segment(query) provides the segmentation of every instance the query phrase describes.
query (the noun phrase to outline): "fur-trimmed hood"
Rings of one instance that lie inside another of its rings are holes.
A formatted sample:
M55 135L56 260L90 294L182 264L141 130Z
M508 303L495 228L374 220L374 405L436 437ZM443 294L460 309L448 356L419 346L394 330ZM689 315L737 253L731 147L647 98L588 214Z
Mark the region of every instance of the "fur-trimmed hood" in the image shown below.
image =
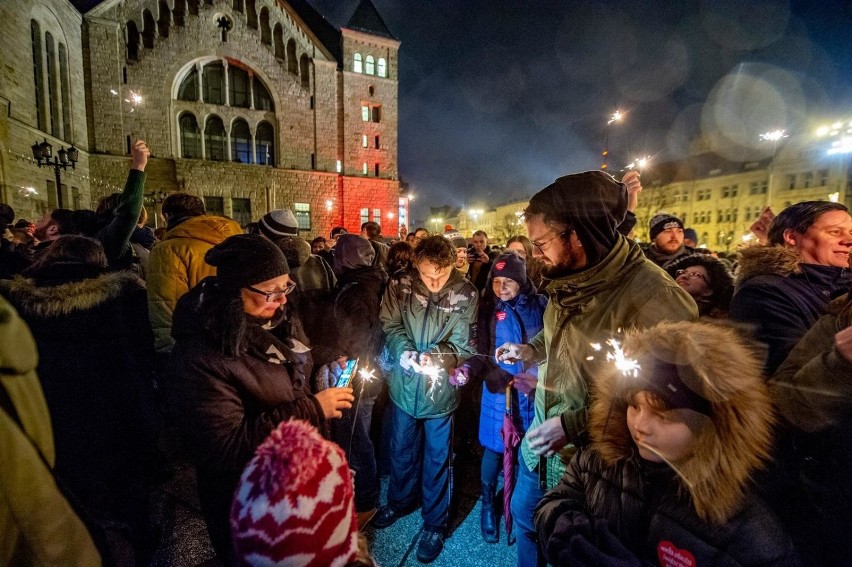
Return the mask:
M752 473L769 457L772 442L773 410L766 385L761 375L762 357L734 328L708 323L677 322L660 324L643 332L629 334L623 346L628 357L640 357L648 353L660 360L676 364L681 380L711 404L710 422L702 427L694 452L685 460L671 464L678 474L678 480L701 518L719 524L723 523L737 511ZM627 426L628 394L641 390L642 372L640 367L638 377L615 370L614 366L595 381L589 416L589 429L595 448L606 463L612 465L635 454L635 446Z
M0 281L0 292L22 311L40 318L56 317L66 315L76 311L85 311L134 291L144 289L144 282L137 276L129 272L110 272L91 278L54 285L36 285L35 280L18 276L11 280Z
M802 271L800 266L801 260L800 256L795 252L779 245L755 245L742 248L739 253L739 265L735 285L737 287L747 280L762 275L777 275L785 277Z

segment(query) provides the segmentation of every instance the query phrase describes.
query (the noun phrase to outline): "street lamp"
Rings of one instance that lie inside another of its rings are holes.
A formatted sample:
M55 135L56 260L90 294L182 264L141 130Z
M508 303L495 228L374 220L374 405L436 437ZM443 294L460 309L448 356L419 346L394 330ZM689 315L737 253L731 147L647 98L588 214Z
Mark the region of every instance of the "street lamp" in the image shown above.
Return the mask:
M162 203L169 194L161 190L158 190L144 195L144 199L143 202L154 205L154 229L159 228L158 226L159 214L158 205Z
M468 212L469 214L473 219L474 224L476 224L478 220L479 216L483 215L483 210L479 209L470 209Z
M767 206L771 206L772 184L774 169L774 164L776 157L778 141L787 136L786 130L781 129L774 130L759 135L759 140L764 141L771 141L773 144L772 158L768 168L767 193Z
M39 167L53 167L56 181L57 208L63 208L62 198L60 169L66 169L70 165L74 170L79 157L79 152L73 144L67 150L61 146L57 156L53 156L52 146L45 140L40 144L37 142L31 147L33 156ZM53 159L52 163L50 160L51 156Z
M443 222L443 218L438 217L434 217L430 220L435 224L435 233L438 233L438 229L439 225Z

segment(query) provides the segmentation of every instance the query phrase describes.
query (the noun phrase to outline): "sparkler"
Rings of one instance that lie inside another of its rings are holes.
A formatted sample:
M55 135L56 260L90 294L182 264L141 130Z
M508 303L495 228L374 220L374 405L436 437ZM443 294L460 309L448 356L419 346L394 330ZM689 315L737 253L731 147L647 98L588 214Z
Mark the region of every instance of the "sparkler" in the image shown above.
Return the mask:
M622 372L624 376L630 376L637 377L641 367L637 360L627 357L622 348L620 341L614 338L606 339L606 343L610 348L605 357L607 361L614 362L616 368ZM604 347L599 343L590 343L590 347L597 352L602 351ZM594 360L594 354L586 357L588 361Z

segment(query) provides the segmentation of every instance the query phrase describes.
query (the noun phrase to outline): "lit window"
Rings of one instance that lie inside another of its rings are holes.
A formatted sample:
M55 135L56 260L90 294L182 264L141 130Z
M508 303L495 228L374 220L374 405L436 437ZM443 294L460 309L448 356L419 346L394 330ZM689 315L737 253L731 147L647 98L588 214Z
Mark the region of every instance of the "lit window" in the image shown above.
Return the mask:
M359 53L355 53L353 60L353 71L356 73L363 73L362 62L362 55Z
M368 165L365 161L363 164L362 171L365 176L368 174Z
M367 148L368 146L368 137L365 133L363 136L362 134L362 146L363 148Z
M342 162L341 160L337 160L336 163L336 169L337 173L341 173L342 171Z
M369 55L366 57L365 68L365 73L369 75L375 75L375 64L373 56Z
M297 222L298 228L307 231L311 230L310 204L306 203L294 203L294 210Z
M231 133L231 144L232 152L231 159L235 162L249 164L251 163L251 136L248 124L244 119L238 119L233 122Z
M375 208L374 208L372 212L373 212L373 222L379 223L380 224L382 219L381 218L381 209Z
M362 105L361 109L362 121L366 122L370 121L371 111L370 106L366 105Z
M383 58L379 58L377 65L377 73L379 77L387 77L387 69L386 60Z
M361 208L360 210L360 214L361 224L368 222L369 222L369 209L367 208Z

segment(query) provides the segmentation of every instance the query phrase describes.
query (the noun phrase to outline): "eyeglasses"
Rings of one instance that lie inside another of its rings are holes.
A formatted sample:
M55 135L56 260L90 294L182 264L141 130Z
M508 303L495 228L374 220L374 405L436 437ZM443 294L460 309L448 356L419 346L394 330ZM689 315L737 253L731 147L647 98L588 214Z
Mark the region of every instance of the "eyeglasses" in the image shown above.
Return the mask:
M567 230L558 234L552 238L544 242L539 243L533 241L532 244L541 254L545 254L545 246L549 245L553 241L557 239L565 236L571 233L571 230Z
M707 278L703 274L696 272L692 271L688 271L684 269L676 270L676 277L684 276L688 279L700 278L707 283Z
M250 286L245 287L250 291L265 296L266 302L273 302L278 300L282 297L290 294L296 287L295 282L291 281L287 283L287 287L283 290L279 290L268 292L259 290Z

